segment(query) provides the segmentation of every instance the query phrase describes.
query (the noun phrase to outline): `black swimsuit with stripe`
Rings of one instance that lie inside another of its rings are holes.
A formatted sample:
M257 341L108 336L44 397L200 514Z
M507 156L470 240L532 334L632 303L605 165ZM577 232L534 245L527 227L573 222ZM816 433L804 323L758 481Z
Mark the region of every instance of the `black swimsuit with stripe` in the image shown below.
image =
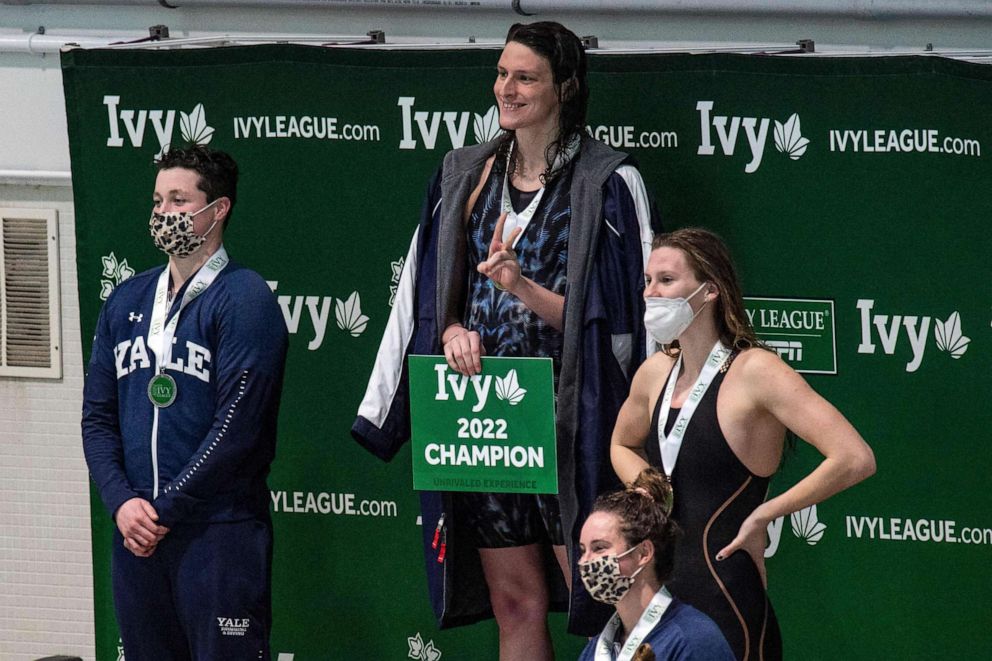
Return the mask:
M745 467L731 449L718 424L716 407L719 390L735 352L716 376L699 404L687 428L671 479L674 495L673 517L685 534L678 544L673 579L666 584L673 594L711 617L721 629L737 658L746 661L776 661L782 658L781 638L778 623L754 562L746 551L740 550L720 562L715 559L716 554L736 536L744 519L765 500L770 478L756 476ZM658 397L646 449L650 465L663 469L657 433L662 397ZM669 432L678 414L678 409L672 408L665 429Z

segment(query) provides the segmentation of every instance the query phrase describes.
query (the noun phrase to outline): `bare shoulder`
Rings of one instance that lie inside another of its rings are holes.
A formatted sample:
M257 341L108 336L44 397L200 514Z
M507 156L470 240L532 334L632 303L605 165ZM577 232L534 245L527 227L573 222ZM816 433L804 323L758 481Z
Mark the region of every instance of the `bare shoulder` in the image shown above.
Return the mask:
M668 375L675 363L676 357L670 356L660 351L647 358L638 370L637 375L643 378L652 379L659 376L664 377Z
M661 383L666 379L674 364L675 358L658 351L644 361L635 374L632 384L632 393L646 397L652 392L661 388Z
M742 350L734 360L734 364L743 378L748 381L755 379L761 380L766 379L770 376L779 376L790 373L798 376L794 369L790 366L775 352L756 347Z
M767 407L773 407L778 403L794 401L794 397L807 395L813 392L804 378L782 359L777 353L759 348L751 348L741 352L734 361L732 371L736 372L735 379L739 385L743 387L748 399Z

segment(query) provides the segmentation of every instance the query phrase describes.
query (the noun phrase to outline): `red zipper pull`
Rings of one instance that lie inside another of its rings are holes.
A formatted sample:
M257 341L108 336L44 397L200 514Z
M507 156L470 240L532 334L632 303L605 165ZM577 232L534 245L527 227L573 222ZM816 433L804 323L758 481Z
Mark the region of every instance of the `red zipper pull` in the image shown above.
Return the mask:
M440 549L437 559L438 563L443 563L446 555L446 544L447 532L445 529L442 534Z
M445 515L443 513L438 521L433 537L433 540L431 546L435 551L438 547L439 537L444 524Z

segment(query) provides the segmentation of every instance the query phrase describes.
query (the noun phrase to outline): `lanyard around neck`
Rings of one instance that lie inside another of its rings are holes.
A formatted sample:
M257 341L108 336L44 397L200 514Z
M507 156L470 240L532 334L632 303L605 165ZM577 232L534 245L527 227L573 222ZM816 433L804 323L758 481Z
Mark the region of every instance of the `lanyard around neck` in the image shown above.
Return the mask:
M156 356L158 371L163 373L171 358L172 343L182 310L209 287L230 261L225 249L222 245L197 272L187 287L179 306L175 313L166 321L170 306L168 298L170 271L168 264L161 274L157 284L152 315L149 328L148 345Z
M665 587L661 587L656 593L641 616L625 642L616 661L629 661L643 640L656 625L672 602L672 597ZM619 614L615 613L608 622L597 642L594 661L614 661L612 652L615 638L621 624Z
M504 241L511 235L512 231L518 227L523 228L514 243L513 248L517 244L535 213L546 189L542 186L526 208L518 214L513 208L509 190L509 161L504 173L501 203L501 211L507 214L503 229L503 236L499 238Z
M686 429L699 403L712 382L713 378L731 352L721 341L717 340L710 352L700 373L686 401L680 411L670 433L666 435L664 431L671 408L675 387L682 364L683 357L681 353L673 367L663 396L658 425L658 435L664 471L669 478L672 476Z

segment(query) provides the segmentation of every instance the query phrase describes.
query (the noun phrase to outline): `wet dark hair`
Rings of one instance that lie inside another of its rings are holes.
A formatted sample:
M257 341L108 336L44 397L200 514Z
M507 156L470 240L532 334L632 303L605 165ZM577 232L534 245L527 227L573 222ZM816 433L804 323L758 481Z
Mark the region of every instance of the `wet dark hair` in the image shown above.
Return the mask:
M201 145L193 145L185 148L170 149L163 154L160 160L155 163L157 171L175 168L194 170L199 176L197 187L206 194L208 204L222 197L227 197L230 201L230 208L224 222L225 230L237 199L238 166L232 157L225 152L211 149Z
M697 227L690 227L657 235L652 242L652 251L662 247L673 247L683 252L696 278L701 282L711 282L719 289L719 296L716 302L715 318L721 341L728 346L740 350L762 346L745 311L740 282L727 246L721 238L713 232ZM666 353L672 353L667 346Z
M619 530L629 547L650 539L654 547L654 569L658 581L665 584L673 574L675 547L681 531L675 522L669 518L670 513L667 509L672 497L671 485L662 472L655 468L650 467L643 470L633 482L623 490L606 493L598 496L591 511L615 514L619 522Z
M518 23L511 26L507 34L506 43L515 42L524 45L548 61L560 106L557 139L549 146L545 155L547 166L541 177L542 183L546 183L558 173L552 169L556 157L576 138L585 134L586 117L589 94L587 79L587 58L580 39L572 32L557 22L544 21L527 24ZM508 155L515 136L513 131L506 131L500 139L494 165L500 173ZM509 175L513 173L516 167L515 158L510 160Z

